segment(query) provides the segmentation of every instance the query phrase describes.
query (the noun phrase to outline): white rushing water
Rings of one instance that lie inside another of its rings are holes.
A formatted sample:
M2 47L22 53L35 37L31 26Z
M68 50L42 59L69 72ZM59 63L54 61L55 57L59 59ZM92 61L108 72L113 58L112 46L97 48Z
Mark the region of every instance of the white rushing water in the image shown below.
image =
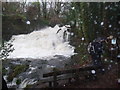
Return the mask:
M37 83L35 82L38 82L33 79L29 79L27 78L23 80L21 84L20 84L18 88L24 88L28 85L31 85Z
M38 31L34 31L28 34L14 35L12 37L10 41L14 41L12 43L15 50L9 54L8 58L36 58L49 60L50 59L54 57L52 56L58 55L62 55L68 57L72 56L73 54L74 56L74 47L69 44L69 37L70 33L67 31L67 27L63 26L64 27L59 27L57 24L56 26L52 28L53 27L48 27L40 30ZM60 29L62 30L59 30Z

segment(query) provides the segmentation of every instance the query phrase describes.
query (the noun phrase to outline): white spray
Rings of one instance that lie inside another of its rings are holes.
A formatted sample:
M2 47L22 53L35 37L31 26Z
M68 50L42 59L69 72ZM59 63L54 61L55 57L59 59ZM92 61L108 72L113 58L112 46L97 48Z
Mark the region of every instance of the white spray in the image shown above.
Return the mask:
M53 28L52 27L48 27L44 29L42 29L38 31L34 31L28 34L14 35L12 37L10 41L13 40L13 42L12 43L15 50L9 54L8 58L34 58L45 59L49 60L49 59L54 57L52 56L58 55L62 55L68 57L72 56L73 54L74 56L74 47L69 44L69 37L70 33L66 30L68 29L66 26L60 27L57 25Z

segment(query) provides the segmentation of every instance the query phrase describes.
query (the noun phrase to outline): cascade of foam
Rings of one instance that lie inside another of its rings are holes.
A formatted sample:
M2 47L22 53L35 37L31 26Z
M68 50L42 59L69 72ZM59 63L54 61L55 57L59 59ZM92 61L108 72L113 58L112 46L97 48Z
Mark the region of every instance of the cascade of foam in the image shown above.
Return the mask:
M33 79L29 79L27 78L23 80L19 86L19 88L24 88L28 85L31 85L37 83L35 82L38 82Z
M16 84L17 78L13 78L12 82L9 82L7 85L9 88L15 85L18 85Z
M12 37L10 41L13 40L13 42L12 43L15 50L9 54L8 58L34 58L45 59L49 59L56 55L62 55L67 57L71 57L69 56L74 55L74 47L69 44L69 37L70 33L67 31L67 27L63 26L64 27L59 27L57 24L56 26L52 28L53 27L48 27L40 30L38 31L34 31L28 34L14 35Z

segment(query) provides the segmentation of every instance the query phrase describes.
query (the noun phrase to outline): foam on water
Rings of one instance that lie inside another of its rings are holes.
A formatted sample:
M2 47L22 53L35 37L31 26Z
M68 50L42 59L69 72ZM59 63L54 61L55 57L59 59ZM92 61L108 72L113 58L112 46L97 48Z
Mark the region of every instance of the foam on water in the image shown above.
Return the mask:
M46 59L48 60L52 58L56 55L62 55L68 57L72 56L73 54L74 56L74 47L69 44L69 37L70 33L67 31L67 27L63 26L64 27L59 27L57 24L54 28L50 27L45 28L38 31L34 31L28 34L14 35L12 37L10 41L9 42L13 40L13 42L12 43L15 50L9 54L8 58L33 58ZM62 30L59 30L60 29Z
M24 88L28 85L31 85L36 83L38 81L33 80L35 79L30 79L26 78L26 80L25 78L19 86L19 88Z

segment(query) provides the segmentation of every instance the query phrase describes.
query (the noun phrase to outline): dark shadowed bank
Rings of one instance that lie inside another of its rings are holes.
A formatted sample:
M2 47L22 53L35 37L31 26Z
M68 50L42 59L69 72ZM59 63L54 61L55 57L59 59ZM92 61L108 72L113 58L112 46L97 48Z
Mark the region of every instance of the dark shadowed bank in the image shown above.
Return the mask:
M70 88L76 89L81 88L85 89L83 88L87 89L85 88L99 88L97 89L102 88L104 89L107 88L105 89L109 88L116 89L120 88L120 83L118 83L118 79L119 75L118 77L120 70L119 68L120 62L119 63L115 62L111 63L113 64L108 63L110 64L106 63L104 64L105 66L105 72L103 73L99 73L97 74L97 78L96 80L92 79L87 79L83 77L78 78L81 80L78 82L77 82L73 79L74 80L70 83L68 83L68 80L59 81L58 83L59 83L57 87L55 88L63 88L68 89L66 88L70 89L68 88L72 89ZM48 85L49 84L45 84L39 85L39 84L36 86L31 87L34 88L49 88ZM109 65L111 65L111 69L109 71L108 69Z

